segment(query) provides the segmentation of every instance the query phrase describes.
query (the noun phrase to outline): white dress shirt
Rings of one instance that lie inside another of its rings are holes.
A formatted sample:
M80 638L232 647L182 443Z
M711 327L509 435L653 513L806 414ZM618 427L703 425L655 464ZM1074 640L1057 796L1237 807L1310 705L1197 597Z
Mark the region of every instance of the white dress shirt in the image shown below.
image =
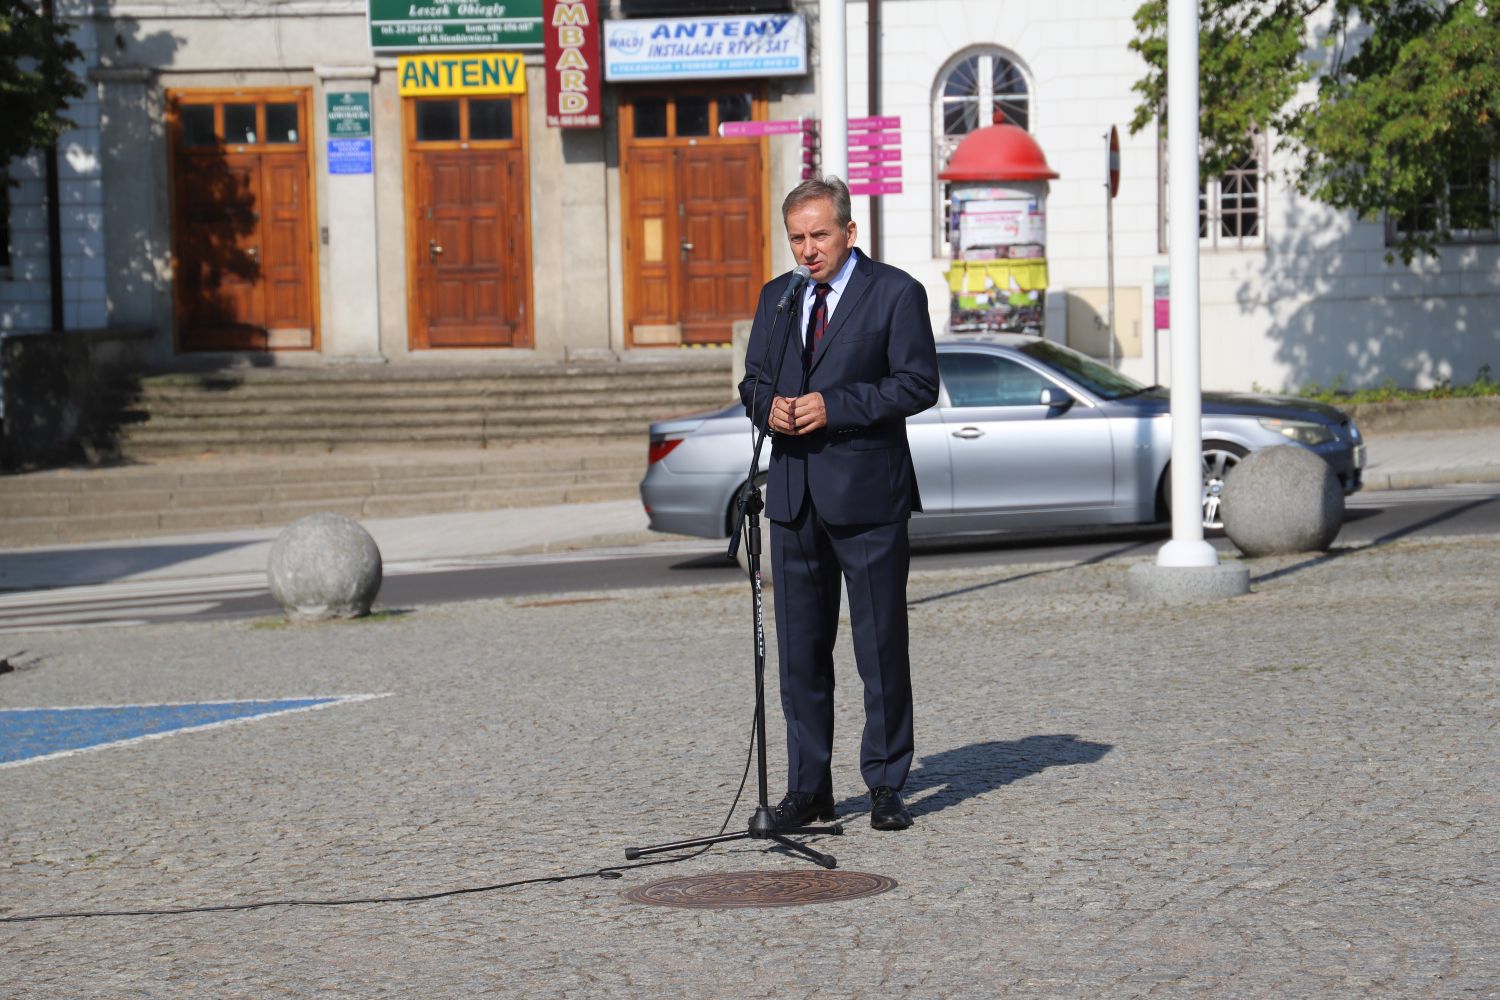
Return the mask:
M831 324L836 306L852 274L859 251L852 248L841 269L828 283L831 289L826 298L827 324ZM804 290L800 324L803 343L806 347L807 327L811 316L814 303L816 282L808 281Z

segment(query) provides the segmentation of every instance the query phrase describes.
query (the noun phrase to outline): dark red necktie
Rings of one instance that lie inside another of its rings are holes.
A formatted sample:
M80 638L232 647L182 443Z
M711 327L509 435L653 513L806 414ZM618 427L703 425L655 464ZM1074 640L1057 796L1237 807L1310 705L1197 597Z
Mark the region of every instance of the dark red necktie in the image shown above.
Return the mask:
M804 367L810 367L818 345L825 333L828 325L827 298L832 286L824 281L814 285L814 301L805 334L803 358Z

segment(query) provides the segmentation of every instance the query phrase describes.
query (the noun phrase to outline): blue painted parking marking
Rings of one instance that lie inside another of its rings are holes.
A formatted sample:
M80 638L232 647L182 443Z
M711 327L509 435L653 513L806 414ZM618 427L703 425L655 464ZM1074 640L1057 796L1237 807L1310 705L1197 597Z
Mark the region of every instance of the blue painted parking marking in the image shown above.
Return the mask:
M388 696L383 694L311 696L307 697L208 702L0 709L0 769L177 734Z

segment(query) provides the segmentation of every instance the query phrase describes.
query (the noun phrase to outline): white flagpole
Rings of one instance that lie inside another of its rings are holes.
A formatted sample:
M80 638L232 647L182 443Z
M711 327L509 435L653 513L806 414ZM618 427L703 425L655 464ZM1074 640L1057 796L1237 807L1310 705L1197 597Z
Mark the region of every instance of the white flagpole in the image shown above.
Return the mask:
M1171 377L1170 402L1172 429L1172 539L1158 552L1157 565L1165 567L1217 567L1217 552L1204 538L1202 519L1202 426L1199 271L1199 0L1168 0L1168 149L1170 197Z
M822 96L820 139L822 173L848 181L848 110L847 19L846 0L819 0L820 60L819 88Z

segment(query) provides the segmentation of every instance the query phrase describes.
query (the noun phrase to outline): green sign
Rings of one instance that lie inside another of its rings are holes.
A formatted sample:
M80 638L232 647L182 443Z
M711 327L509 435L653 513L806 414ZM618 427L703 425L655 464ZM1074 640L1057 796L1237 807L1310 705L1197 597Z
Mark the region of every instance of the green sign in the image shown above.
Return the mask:
M445 50L543 47L542 0L367 0L371 47L376 51Z
M327 93L327 113L328 135L330 139L371 138L371 112L370 95L366 93Z

